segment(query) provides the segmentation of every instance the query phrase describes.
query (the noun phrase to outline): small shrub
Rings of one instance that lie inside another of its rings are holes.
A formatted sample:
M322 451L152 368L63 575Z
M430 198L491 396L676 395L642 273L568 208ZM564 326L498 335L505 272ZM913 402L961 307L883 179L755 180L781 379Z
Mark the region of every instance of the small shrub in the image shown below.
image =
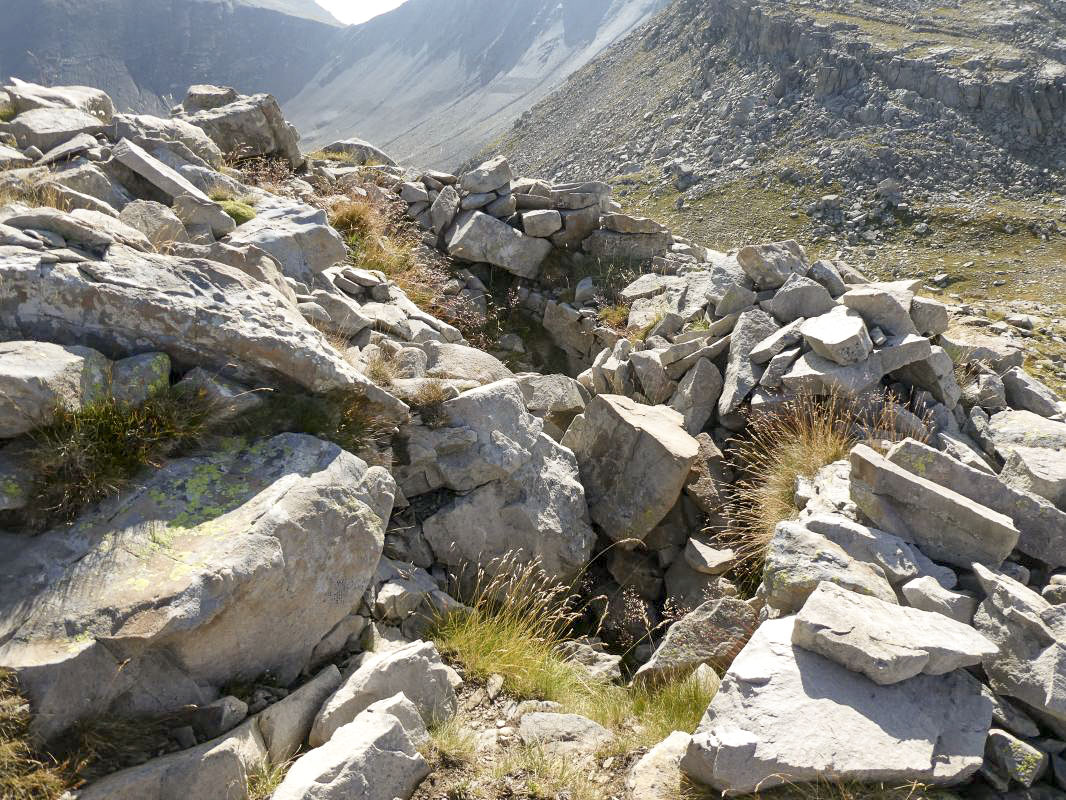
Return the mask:
M255 218L257 214L256 210L250 205L239 200L223 200L219 204L225 213L233 219L235 223L239 226Z
M52 800L61 796L71 784L65 767L48 758L43 758L36 752L35 743L30 733L30 709L24 698L20 695L13 674L7 670L0 670L0 796L6 800Z
M243 157L239 154L231 154L226 158L227 166L237 169L244 183L254 186L261 187L275 194L282 194L284 184L293 178L295 174L291 165L287 159L279 157L267 157L261 156Z
M402 278L413 270L412 244L399 236L393 237L387 236L388 222L384 216L368 198L354 198L335 205L330 215L330 221L333 227L343 235L352 251L353 263L365 269L378 270L402 285Z
M119 491L144 467L158 467L166 456L196 443L206 431L211 406L204 395L170 387L154 393L139 407L126 406L110 398L80 410L73 410L62 405L55 407L53 422L30 432L25 461L34 480L31 492L29 523L36 528L73 519L81 509Z
M291 763L287 762L272 766L267 759L256 765L254 769L250 770L247 777L247 800L268 800L282 783Z
M424 424L430 427L441 427L448 421L442 407L452 396L448 389L447 385L440 381L432 380L427 380L420 387L408 404L412 410L418 413Z

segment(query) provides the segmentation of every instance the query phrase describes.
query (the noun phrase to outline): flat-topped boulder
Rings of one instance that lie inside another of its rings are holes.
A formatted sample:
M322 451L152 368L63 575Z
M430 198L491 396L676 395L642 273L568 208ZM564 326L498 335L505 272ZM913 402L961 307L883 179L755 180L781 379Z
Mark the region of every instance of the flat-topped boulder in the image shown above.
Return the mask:
M552 248L551 243L544 239L526 235L495 218L482 212L475 211L460 215L447 243L448 252L454 257L467 261L489 263L502 268L520 277L532 279L537 277L542 263Z

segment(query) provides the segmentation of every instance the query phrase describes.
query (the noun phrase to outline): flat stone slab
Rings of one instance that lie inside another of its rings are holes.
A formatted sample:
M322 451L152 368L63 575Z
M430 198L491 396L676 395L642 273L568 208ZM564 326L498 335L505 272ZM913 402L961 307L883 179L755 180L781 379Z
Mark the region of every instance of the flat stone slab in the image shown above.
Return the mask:
M520 277L532 279L537 277L542 263L552 248L551 243L544 239L528 236L487 214L477 211L460 216L448 241L448 251L452 256L471 262L484 262L496 265Z
M808 599L797 616L792 641L882 685L895 684L919 674L941 675L959 668L979 664L983 659L997 654L999 648L971 627L938 614L888 603L844 589L829 583L822 583Z
M867 517L878 527L916 544L931 559L966 568L975 562L998 567L1018 543L1019 533L1011 519L960 494L900 467L865 445L859 445L851 451L851 497Z
M963 669L939 676L921 675L890 686L878 686L869 679L793 644L794 617L764 622L730 668L681 761L681 770L696 780L731 795L766 790L785 783L830 780L863 782L896 781L949 785L965 781L980 768L992 715L992 700L982 694L980 683Z

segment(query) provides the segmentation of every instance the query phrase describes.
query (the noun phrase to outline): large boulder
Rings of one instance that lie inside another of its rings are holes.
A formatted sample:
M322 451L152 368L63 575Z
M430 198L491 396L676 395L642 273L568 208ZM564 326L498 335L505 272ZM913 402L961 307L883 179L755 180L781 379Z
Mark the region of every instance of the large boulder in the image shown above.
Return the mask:
M770 315L759 309L752 309L741 314L731 335L729 350L729 357L724 377L724 383L718 402L718 411L720 416L728 415L737 410L758 383L763 373L762 367L753 363L750 354L755 346L777 331L779 327Z
M16 113L41 108L75 109L90 114L105 124L110 122L114 111L114 106L110 97L101 90L86 86L43 86L12 77L10 83L3 87Z
M851 451L851 497L862 512L878 527L916 544L928 556L942 562L968 568L974 562L998 567L1019 542L1019 532L1011 518L919 474L915 474L885 458L866 445L859 445Z
M381 149L363 140L355 138L335 141L323 147L322 151L326 153L350 155L352 165L377 165L396 166L396 162Z
M981 768L993 704L977 680L962 669L940 676L921 675L889 686L879 686L867 678L792 644L795 617L764 622L730 668L681 761L681 769L691 777L731 796L765 790L784 784L835 780L867 783L890 781L951 785L963 782Z
M14 437L52 421L57 407L62 405L75 411L108 397L110 386L110 363L102 354L90 348L77 346L65 347L45 342L13 341L0 343L0 439Z
M1018 699L1053 718L1060 725L1066 724L1066 618L1061 605L1053 605L1037 593L1012 578L977 565L973 569L986 596L978 609L973 621L977 630L998 646L998 653L984 660L983 667L996 693Z
M106 125L97 117L83 111L71 108L48 108L42 107L20 113L10 123L7 130L14 135L21 148L36 147L43 152L47 152L80 134L96 135L105 132Z
M346 259L347 249L341 236L330 226L325 211L295 201L265 200L256 206L256 216L240 226L227 237L226 242L237 247L253 245L266 252L276 260L286 276L309 285L313 283L315 275Z
M807 256L802 247L794 240L743 247L737 252L737 260L746 275L762 290L779 289L794 274L805 276L808 270Z
M294 168L304 162L298 146L299 134L285 119L275 98L268 94L257 94L250 96L242 96L233 102L214 108L202 110L182 117L191 124L204 130L223 154L238 158L253 156L277 156L286 159Z
M308 752L294 762L282 782L271 796L273 800L345 800L350 797L364 800L407 800L430 771L429 765L417 749L399 719L391 714L364 712L351 722L339 728L327 743Z
M519 277L533 279L539 275L540 266L552 248L551 243L544 239L528 236L486 213L475 211L460 215L448 239L447 246L449 254L456 258L472 262L483 262L498 266Z
M919 674L941 675L963 667L979 665L983 659L996 656L998 648L967 624L957 622L943 615L888 603L841 588L830 583L822 583L807 600L796 618L792 641L805 649L819 654L853 671L862 673L879 685L895 684Z
M45 263L38 251L7 247L0 262L0 278L5 290L0 296L0 329L13 338L29 338L92 346L112 358L147 350L166 352L179 368L200 366L274 384L280 378L318 392L347 388L363 392L369 400L396 415L403 415L406 407L358 373L274 289L233 268L215 262L145 253L113 244L104 259L73 263Z
M699 443L683 429L683 416L663 406L646 406L617 395L597 395L587 406L583 415L576 417L561 442L576 455L592 518L614 542L645 538L666 515L677 501L699 450Z
M513 378L513 374L501 361L490 354L476 348L463 345L430 341L423 344L422 348L427 355L426 376L432 378L470 380L483 385Z
M35 710L34 727L46 736L89 714L164 712L213 699L214 687L237 678L253 678L269 670L286 684L307 666L313 649L333 626L357 607L381 555L384 528L391 512L395 485L386 470L365 463L334 445L304 435L284 434L254 445L173 461L139 481L134 489L85 514L72 528L57 529L32 539L9 534L0 540L0 665L13 669Z
M573 453L543 433L543 421L526 411L522 392L512 379L473 389L441 405L442 426L435 429L421 427L405 429L404 460L395 470L405 495L412 497L445 487L460 494L423 522L423 532L437 559L460 571L479 564L491 570L495 561L511 553L524 560L537 560L545 571L557 577L571 578L586 565L596 539L589 525L584 489L578 479L578 465Z
M222 166L223 153L202 129L180 118L162 118L149 115L121 114L114 115L109 132L114 140L127 139L147 149L151 148L162 142L177 142L186 147L193 154L211 167L216 169Z

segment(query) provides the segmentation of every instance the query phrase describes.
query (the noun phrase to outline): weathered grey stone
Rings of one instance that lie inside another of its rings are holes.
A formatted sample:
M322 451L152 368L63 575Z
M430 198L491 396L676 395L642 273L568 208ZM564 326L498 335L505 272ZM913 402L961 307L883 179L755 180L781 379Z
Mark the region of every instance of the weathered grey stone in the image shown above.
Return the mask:
M247 800L248 776L264 763L267 753L254 719L219 738L189 749L167 755L110 775L78 791L79 800L204 800Z
M45 86L24 81L14 76L4 88L16 113L38 108L70 108L79 110L91 115L105 123L110 122L114 109L112 100L104 91L86 86Z
M1030 411L1007 410L993 415L990 420L988 434L994 444L996 450L1004 459L1014 447L1044 448L1062 450L1066 449L1066 423L1047 419Z
M944 349L938 346L932 346L930 357L912 363L895 372L894 376L908 385L929 391L937 401L941 402L950 410L955 408L959 401L962 393L957 381L954 362Z
M171 209L161 203L151 201L137 200L125 205L119 216L120 220L144 234L156 249L171 242L187 242L189 238L183 223Z
M40 338L59 342L86 343L113 357L144 350L166 352L178 369L201 366L258 381L276 381L279 376L317 392L345 388L359 391L388 414L403 416L407 408L359 374L271 288L233 268L201 259L185 259L139 252L120 245L110 246L106 260L71 264L40 264L37 252L20 249L0 261L0 275L5 291L0 297L0 328L23 338Z
M31 109L20 113L9 123L7 130L13 134L22 149L36 146L43 154L80 134L96 135L104 132L106 128L105 122L99 118L80 110L71 108L48 108L43 107Z
M346 248L340 234L329 226L325 211L294 201L285 201L272 204L259 203L256 217L243 224L228 236L227 243L237 247L255 245L276 260L285 276L310 284L314 282L314 276L346 259Z
M974 618L974 627L999 647L999 654L982 662L992 689L998 694L1016 698L1060 723L1066 722L1066 618L1063 614L1064 607L1051 604L1037 593L1013 579L975 563L974 572L986 595Z
M563 220L558 210L532 210L522 214L523 229L527 235L544 238L550 237L563 228Z
M460 199L458 193L453 186L445 186L430 206L430 215L433 225L433 230L439 235L443 236L455 219L459 211Z
M699 781L732 795L767 790L784 783L818 781L829 775L844 782L915 781L949 785L965 781L980 768L992 710L991 700L982 694L979 682L962 669L942 676L921 675L891 686L879 687L867 678L792 644L793 618L765 621L727 673L681 762L681 770Z
M110 384L111 394L119 404L129 407L141 406L151 394L170 388L171 361L165 353L145 353L116 361L111 367Z
M683 415L683 426L689 434L695 436L706 426L714 411L722 390L723 380L718 368L709 360L701 357L687 373L680 383L668 405Z
M1020 533L1016 546L1018 550L1053 567L1066 566L1066 514L1044 498L1009 486L997 476L969 467L946 454L908 438L894 447L886 454L889 461L942 487L952 491L1012 519Z
M909 287L909 282L904 281L896 283L882 283L870 284L851 289L840 298L841 303L859 314L869 328L877 327L890 336L900 336L919 333L909 313L914 294Z
M855 593L826 582L821 584L809 597L796 618L792 639L793 643L827 658L855 672L860 672L879 685L895 684L920 674L939 675L964 667L980 664L983 659L995 656L999 648L968 625L942 615L901 606Z
M702 664L708 664L717 671L724 671L742 649L758 625L757 615L751 605L739 599L725 598L704 603L677 621L668 628L665 636L649 660L638 669L634 676L634 682L651 685L687 675Z
M808 320L802 324L800 330L807 343L817 355L844 366L858 363L867 359L873 351L873 346L863 320L859 315L842 306L830 312Z
M111 138L116 141L125 138L147 148L161 141L179 142L214 169L221 168L224 154L202 129L180 118L161 118L149 115L115 114L110 129Z
M264 155L274 155L285 158L294 167L301 165L304 160L298 145L299 134L285 119L275 98L267 94L258 94L250 96L242 96L233 102L218 107L184 115L183 119L204 131L223 153L241 157Z
M763 581L767 604L784 614L797 612L821 582L826 581L856 592L878 598L888 603L896 603L896 595L880 568L851 558L844 549L827 538L810 530L796 522L787 521L778 524L769 545L764 566Z
M689 539L685 546L684 557L688 565L693 569L704 574L717 575L726 572L736 564L738 555L731 549L718 549L699 539L694 537Z
M492 192L510 184L513 176L506 157L499 156L483 163L478 167L460 176L459 184L463 191L471 194Z
M1019 345L1007 339L987 335L968 327L955 326L940 335L940 344L956 363L984 362L998 373L1004 372L1012 367L1021 366L1024 359L1024 351Z
M568 662L580 665L591 677L597 680L612 682L619 682L622 677L621 667L622 657L605 651L601 643L597 646L578 640L573 640L562 643L559 648L559 652Z
M0 170L9 170L27 167L33 164L32 160L24 155L18 150L0 143Z
M898 537L883 531L863 525L845 516L817 511L807 511L801 517L802 523L810 530L827 538L842 548L852 558L880 568L891 584L896 585L926 572L933 566L920 552Z
M635 261L644 261L666 253L672 244L672 237L669 233L649 234L623 234L603 229L594 231L582 242L582 249L591 256L611 260L615 259Z
M422 532L437 558L462 575L478 563L491 573L508 554L524 560L537 560L544 572L562 579L570 579L587 564L595 539L588 522L588 512L574 454L543 434L543 422L525 410L523 396L515 382L506 380L473 390L443 404L440 412L449 423L435 430L411 429L406 448L409 462L395 470L405 494L412 497L444 486L462 494L424 522Z
M659 350L636 351L630 354L629 359L641 388L643 394L651 404L658 405L668 401L677 388L675 383L670 380L662 363Z
M81 193L96 198L116 210L121 210L133 199L125 187L111 177L93 162L77 162L71 165L62 166L50 176L49 181L53 184L57 183Z
M110 234L80 220L72 215L50 207L30 208L20 204L11 204L0 211L0 220L7 226L17 229L49 232L59 235L60 239L52 244L53 247L74 246L92 253L103 252L116 241Z
M603 214L601 220L602 228L624 234L654 234L667 232L666 227L653 220L641 217L636 217L618 213Z
M1008 453L1003 470L1000 474L1000 480L1008 486L1023 492L1031 493L1046 499L1061 510L1066 511L1066 455L1060 450L1048 448L1033 448L1014 446Z
M350 138L343 140L339 140L324 146L322 150L328 153L342 153L352 156L352 163L359 166L376 165L396 166L396 162L381 149L363 140L356 138Z
M563 433L575 417L583 411L587 403L588 393L577 381L564 375L547 375L527 374L516 378L524 398L526 409Z
M394 650L382 653L372 653L355 672L348 676L322 706L315 718L309 737L310 746L317 747L329 741L340 727L351 722L372 704L401 692L417 707L423 719L443 721L454 715L457 708L455 691L450 682L448 671L434 645L429 642L418 641Z
M408 181L401 184L399 188L400 197L405 201L412 204L419 203L430 203L430 197L423 183L419 182Z
M824 286L833 298L838 298L847 291L847 287L839 271L833 262L828 260L818 260L812 264L807 276Z
M663 741L653 747L634 764L627 776L625 785L627 800L674 800L681 795L679 764L688 747L691 738L690 734L680 731L674 731Z
M724 383L718 403L718 411L720 418L737 410L757 384L762 374L762 368L752 363L750 355L753 348L777 330L778 326L769 315L757 308L741 314L731 335L728 361L724 377Z
M1051 389L1030 375L1020 367L1013 367L1001 375L1005 390L1005 400L1012 409L1025 410L1046 417L1051 417L1062 413L1066 408L1063 403Z
M468 261L489 263L500 267L520 277L532 279L538 276L541 264L551 249L551 243L543 239L527 236L487 214L475 211L467 215L460 215L447 243L448 251L454 257Z
M571 449L577 458L586 492L590 516L612 540L643 539L659 522L676 502L698 452L698 443L682 429L682 415L668 408L643 406L625 397L599 394L591 400L583 415L575 419L563 439L562 445Z
M792 239L783 242L743 247L737 254L737 261L745 273L763 290L780 288L791 274L805 275L808 269L806 253L800 245Z
M792 347L801 342L803 338L800 329L805 319L798 318L779 329L753 347L750 354L751 361L756 364L766 364L773 358L785 350Z
M989 732L986 748L987 758L1006 776L1025 787L1030 787L1040 779L1047 771L1049 764L1048 754L1001 729L992 728Z
M780 323L790 323L802 318L814 318L830 312L837 305L825 288L815 281L797 274L792 273L777 291L770 303L770 312Z
M972 595L962 592L953 592L946 589L932 576L922 576L912 580L902 586L901 591L909 606L925 611L939 613L966 625L971 625L979 600Z
M926 555L945 563L966 567L975 562L999 566L1018 543L1019 533L1011 519L960 494L897 466L865 445L858 445L851 453L851 497L863 512L878 527L916 544Z
M465 345L453 344L429 341L421 345L427 356L426 375L431 378L472 380L484 385L501 380L506 380L514 377L513 373L500 361L490 354Z
M259 729L264 740L271 764L281 764L290 760L306 745L311 728L316 715L329 696L338 688L342 680L340 670L330 663L311 680L284 698L263 710L257 717Z
M210 702L213 688L240 676L252 677L270 671L286 684L296 677L323 636L358 603L381 553L385 523L391 513L395 484L384 468L368 466L336 446L304 435L284 434L251 446L174 461L140 480L136 488L83 515L73 528L63 527L31 539L12 535L0 539L0 629L0 665L13 669L35 710L34 727L43 735L52 735L86 714L170 712L186 704Z
M947 330L950 325L950 316L946 306L941 302L928 298L916 296L911 300L910 311L910 316L919 334L930 337L939 335Z
M345 800L350 797L365 800L407 800L431 770L399 720L391 714L364 711L350 722L337 729L329 741L303 755L292 764L281 783L271 796L273 800Z
M0 439L11 438L51 422L59 405L76 411L105 399L109 393L110 363L102 354L88 347L73 346L65 347L45 342L25 341L0 342Z
M724 497L725 489L728 483L725 473L725 458L709 434L701 433L696 436L699 450L685 484L685 493L704 514L711 515L717 513L725 502Z
M500 196L495 200L489 203L484 209L486 214L502 219L506 219L515 213L517 206L514 194L507 193Z
M591 756L614 741L614 735L602 726L587 718L580 715L537 711L523 715L519 724L518 735L524 744L538 748L550 756L571 759L581 759Z
M931 357L931 347L928 339L918 336L892 337L866 360L855 364L842 365L813 353L806 353L795 362L791 370L782 377L782 382L787 389L796 393L827 394L838 392L851 395L860 395L877 386L883 377L907 365Z

